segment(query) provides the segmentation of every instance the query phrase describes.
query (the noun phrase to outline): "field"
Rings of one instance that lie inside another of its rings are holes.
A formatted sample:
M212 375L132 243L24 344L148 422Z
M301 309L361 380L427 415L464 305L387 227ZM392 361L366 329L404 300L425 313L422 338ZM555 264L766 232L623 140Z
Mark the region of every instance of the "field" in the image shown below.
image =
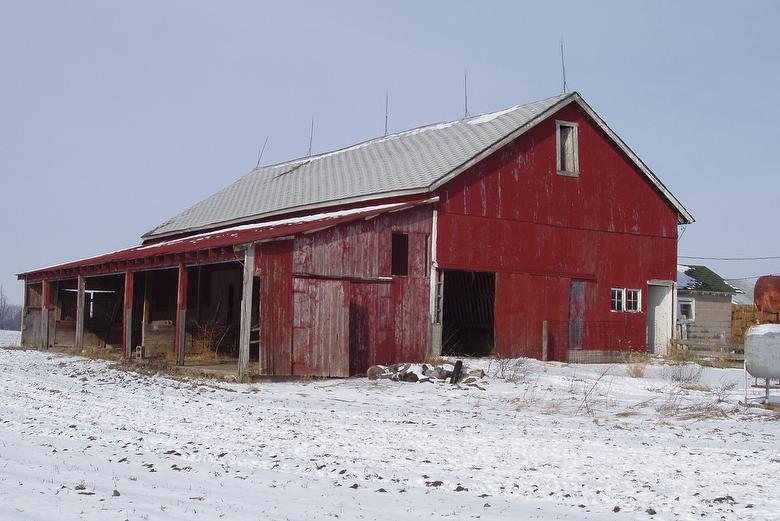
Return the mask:
M694 365L562 365L523 360L471 361L489 373L477 386L455 386L443 383L404 383L360 378L239 384L126 371L105 361L33 351L0 349L0 520L95 519L213 519L248 520L275 519L685 519L780 519L780 497L773 482L780 470L780 420L774 411L738 406L746 392L742 370L705 368ZM747 388L754 403L762 390Z

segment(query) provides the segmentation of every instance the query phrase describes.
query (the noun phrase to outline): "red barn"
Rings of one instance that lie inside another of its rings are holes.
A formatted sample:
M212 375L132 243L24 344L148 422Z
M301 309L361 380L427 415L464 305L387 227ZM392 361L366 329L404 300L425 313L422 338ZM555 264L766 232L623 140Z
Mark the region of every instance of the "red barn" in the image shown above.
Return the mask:
M23 344L38 347L68 346L123 349L127 355L165 358L182 365L237 364L239 374L342 376L364 372L369 365L421 360L438 354L522 356L561 360L596 360L627 351L663 351L673 331L678 224L693 223L693 218L652 172L577 94L571 93L489 114L427 126L371 140L340 150L255 169L235 183L144 234L141 246L18 275L26 281Z

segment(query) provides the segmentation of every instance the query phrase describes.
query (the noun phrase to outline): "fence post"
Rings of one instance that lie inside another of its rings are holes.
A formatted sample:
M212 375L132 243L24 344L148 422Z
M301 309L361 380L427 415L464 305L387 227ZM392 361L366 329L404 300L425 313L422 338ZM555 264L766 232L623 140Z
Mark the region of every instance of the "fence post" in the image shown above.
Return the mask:
M548 323L546 319L542 323L542 361L548 361Z

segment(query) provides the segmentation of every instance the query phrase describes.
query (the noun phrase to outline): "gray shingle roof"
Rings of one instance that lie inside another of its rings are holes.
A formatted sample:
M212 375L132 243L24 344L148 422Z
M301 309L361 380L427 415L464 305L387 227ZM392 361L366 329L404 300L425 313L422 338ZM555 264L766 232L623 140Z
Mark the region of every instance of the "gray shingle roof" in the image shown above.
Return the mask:
M429 125L371 140L336 151L257 168L229 186L147 232L144 239L197 230L283 213L363 200L428 191L468 166L485 151L517 135L519 130L534 125L549 113L568 103L570 98L584 104L577 93L569 93L501 111L450 122ZM676 205L680 205L648 170L650 178ZM688 215L680 204L683 215Z

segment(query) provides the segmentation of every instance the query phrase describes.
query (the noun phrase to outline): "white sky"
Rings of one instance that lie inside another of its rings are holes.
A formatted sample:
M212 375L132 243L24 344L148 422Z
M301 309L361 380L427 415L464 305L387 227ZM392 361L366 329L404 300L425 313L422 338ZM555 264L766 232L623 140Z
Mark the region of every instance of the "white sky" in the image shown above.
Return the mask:
M311 117L315 118L314 152L323 152L383 134L385 91L390 93L390 131L461 117L463 110L463 70L469 70L469 106L472 114L502 109L561 92L559 41L565 39L568 81L656 173L698 220L683 233L680 255L735 256L780 255L776 153L780 107L771 100L780 79L779 3L772 2L727 3L707 2L490 2L163 2L0 2L0 218L4 224L0 268L0 281L13 301L21 301L21 288L13 273L134 245L142 233L250 171L266 135L270 136L263 164L299 157L307 152ZM720 262L683 259L683 264L706 264L727 278L780 272L780 262Z

